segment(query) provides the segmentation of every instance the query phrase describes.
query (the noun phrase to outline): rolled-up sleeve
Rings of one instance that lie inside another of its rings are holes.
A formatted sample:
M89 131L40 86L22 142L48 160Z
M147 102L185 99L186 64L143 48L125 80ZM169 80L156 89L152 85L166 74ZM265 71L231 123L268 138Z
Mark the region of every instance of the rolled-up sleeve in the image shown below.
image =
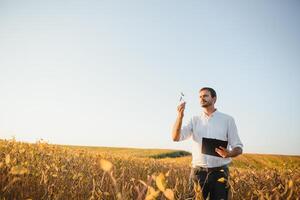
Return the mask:
M190 138L193 132L193 119L189 119L191 120L187 123L189 124L187 124L181 128L179 141L182 141L187 139Z
M238 134L238 132L237 127L233 118L230 118L229 122L228 133L228 142L232 149L236 147L244 148L243 147L243 145Z

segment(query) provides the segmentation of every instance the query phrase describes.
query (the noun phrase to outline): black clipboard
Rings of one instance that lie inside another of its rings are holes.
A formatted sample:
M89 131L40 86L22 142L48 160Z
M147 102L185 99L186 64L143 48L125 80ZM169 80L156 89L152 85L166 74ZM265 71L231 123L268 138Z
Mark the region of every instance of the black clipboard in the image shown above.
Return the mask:
M217 139L207 138L203 137L202 140L202 153L205 154L213 156L221 157L223 157L219 155L215 150L215 148L219 148L219 146L221 146L225 148L227 148L228 142L228 141L219 140Z

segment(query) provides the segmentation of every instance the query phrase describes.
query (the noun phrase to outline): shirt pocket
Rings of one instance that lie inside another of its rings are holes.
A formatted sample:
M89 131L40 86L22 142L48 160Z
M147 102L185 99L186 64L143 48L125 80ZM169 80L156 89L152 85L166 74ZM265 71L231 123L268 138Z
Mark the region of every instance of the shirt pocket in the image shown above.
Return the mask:
M194 140L198 142L202 143L202 138L204 137L208 137L208 134L207 125L199 123L198 122L195 126L194 133Z
M218 140L228 141L227 130L227 129L226 125L222 124L219 124L219 125L211 127L212 131L211 129L211 138L220 139Z

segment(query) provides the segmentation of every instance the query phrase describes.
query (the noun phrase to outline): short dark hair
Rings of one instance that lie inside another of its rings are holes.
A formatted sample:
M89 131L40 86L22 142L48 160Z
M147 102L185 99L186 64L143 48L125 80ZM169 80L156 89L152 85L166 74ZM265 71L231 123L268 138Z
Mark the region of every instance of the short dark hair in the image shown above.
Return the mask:
M204 91L202 90L206 90L209 91L212 97L216 97L217 96L216 91L212 88L208 87L204 87L202 88L201 88L199 92Z

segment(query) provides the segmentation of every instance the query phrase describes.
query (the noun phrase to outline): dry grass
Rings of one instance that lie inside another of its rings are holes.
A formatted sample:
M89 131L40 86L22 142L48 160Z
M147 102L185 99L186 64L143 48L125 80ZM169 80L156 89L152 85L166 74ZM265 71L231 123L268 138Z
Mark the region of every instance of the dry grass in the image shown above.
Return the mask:
M11 140L0 140L0 200L9 199L96 199L189 199L193 195L188 192L188 178L190 171L190 165L191 157L154 159L160 155L173 155L174 151L167 150L150 150L103 148L74 147L51 145L40 142L34 144L22 143ZM232 199L299 199L300 193L300 156L294 156L253 155L246 154L235 159L230 169L231 178L229 182L231 186Z

